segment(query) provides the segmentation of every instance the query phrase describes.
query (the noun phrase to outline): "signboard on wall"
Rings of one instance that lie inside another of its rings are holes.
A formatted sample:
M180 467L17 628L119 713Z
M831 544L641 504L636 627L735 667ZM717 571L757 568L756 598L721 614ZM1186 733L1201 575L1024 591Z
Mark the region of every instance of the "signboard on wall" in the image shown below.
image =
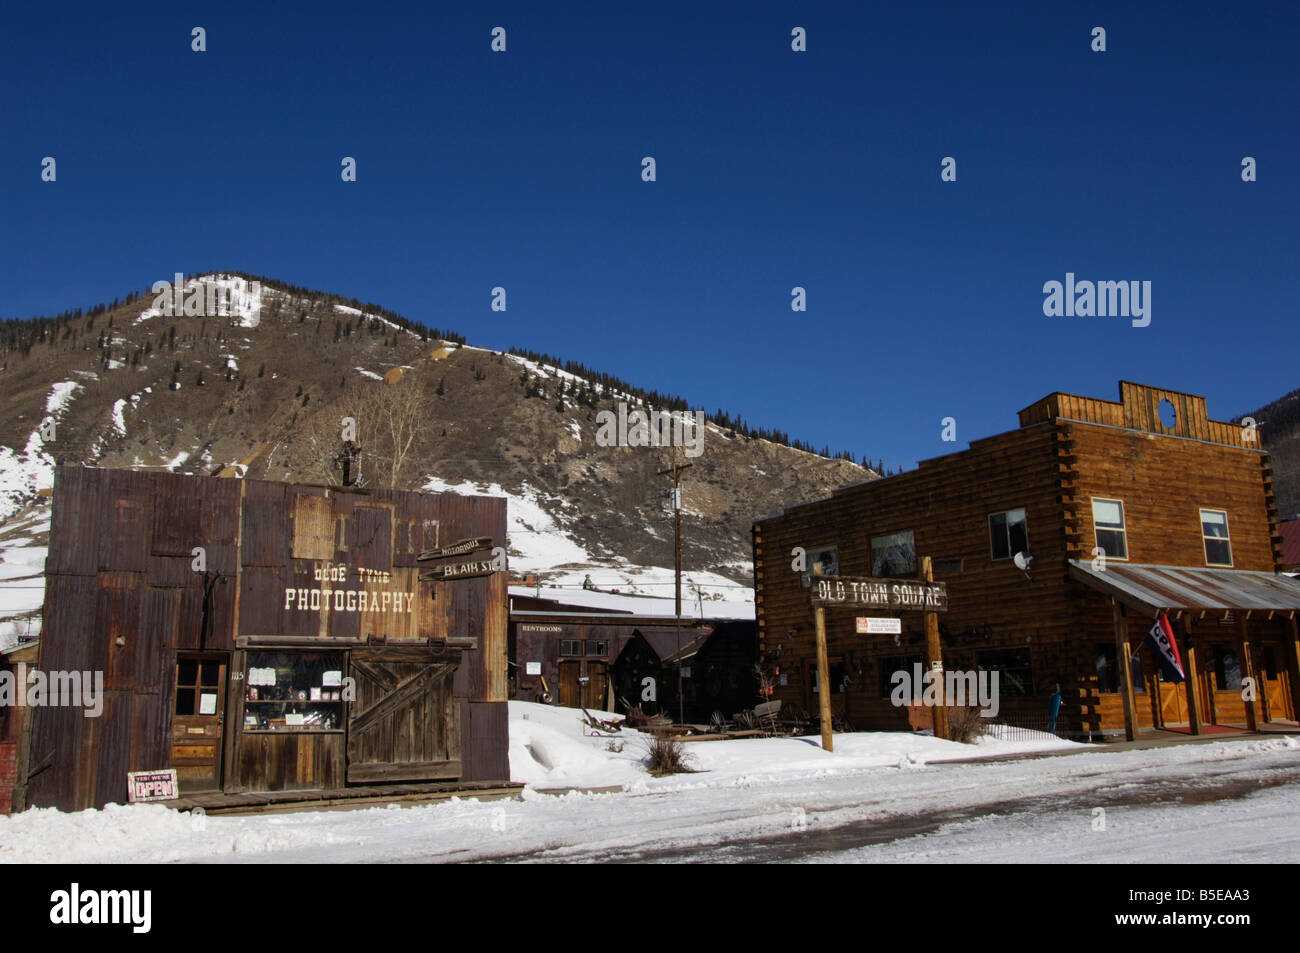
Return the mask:
M128 793L129 803L150 802L177 799L179 795L176 769L128 772Z
M814 607L860 607L937 612L948 610L946 584L942 582L927 582L916 580L888 580L839 576L817 578L813 587L811 602Z
M901 620L893 617L859 617L855 620L857 634L901 634Z

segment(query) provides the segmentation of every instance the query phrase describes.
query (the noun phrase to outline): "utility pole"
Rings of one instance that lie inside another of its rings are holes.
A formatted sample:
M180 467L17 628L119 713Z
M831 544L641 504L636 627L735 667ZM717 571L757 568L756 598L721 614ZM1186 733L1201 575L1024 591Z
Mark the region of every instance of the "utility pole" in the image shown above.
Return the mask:
M682 669L683 661L681 657L681 491L680 486L681 472L685 469L690 468L692 464L675 464L671 467L657 471L657 475L672 475L674 483L671 493L671 501L675 518L675 620L678 644L678 674L679 724L684 723L684 697Z
M675 517L675 614L680 623L681 609L681 494L680 484L681 472L685 469L690 468L693 464L675 464L671 467L657 471L657 475L672 475L674 482L671 499Z

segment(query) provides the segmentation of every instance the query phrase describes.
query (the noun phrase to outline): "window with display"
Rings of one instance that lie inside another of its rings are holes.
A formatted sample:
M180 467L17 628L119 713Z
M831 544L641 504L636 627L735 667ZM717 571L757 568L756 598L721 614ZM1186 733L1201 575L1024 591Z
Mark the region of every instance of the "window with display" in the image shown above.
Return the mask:
M314 731L343 730L343 693L344 653L249 652L247 658L247 668L245 678L244 731Z

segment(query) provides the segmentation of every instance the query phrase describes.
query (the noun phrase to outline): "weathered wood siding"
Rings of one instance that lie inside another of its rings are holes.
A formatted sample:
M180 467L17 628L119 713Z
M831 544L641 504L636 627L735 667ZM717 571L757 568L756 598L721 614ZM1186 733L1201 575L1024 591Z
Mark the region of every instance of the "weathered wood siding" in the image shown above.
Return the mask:
M1280 557L1267 457L1243 438L1241 428L1207 419L1203 398L1123 382L1120 403L1055 393L1020 412L1021 429L974 442L966 451L922 462L917 470L838 491L829 499L789 509L782 515L753 524L756 601L762 657L785 682L776 686L776 697L815 713L811 671L815 666L815 640L808 592L791 566L793 548L837 547L840 575L871 574L870 537L906 530L914 532L916 554L936 560L935 578L948 584L950 610L939 617L945 669L975 669L981 653L1014 649L1030 652L1034 688L1027 698L1003 693L1000 714L1042 716L1057 682L1065 697L1059 723L1068 731L1112 731L1123 727L1122 696L1100 690L1096 672L1097 649L1115 644L1110 601L1067 577L1067 558L1090 559L1095 542L1090 497L1123 499L1130 561L1205 567L1199 508L1227 510L1235 569L1274 570ZM888 660L925 655L921 615L903 612L901 637L856 635L853 618L875 612L827 611L827 638L832 667L843 666L847 690L832 695L832 712L857 727L907 727L906 715L881 696L881 678L895 667ZM1031 582L1009 560L991 559L988 518L991 513L1024 507L1029 550L1035 558ZM1152 690L1138 696L1138 719L1144 726L1155 722L1154 660L1145 655L1142 677L1152 680ZM1174 402L1179 421L1167 431L1153 414L1164 397ZM1138 647L1150 623L1130 614L1130 639ZM962 559L962 571L944 573L944 560ZM1252 638L1267 633L1263 626L1252 628ZM1236 714L1226 697L1221 711Z
M343 786L346 772L345 733L242 731L245 650L348 650L369 643L454 647L455 676L447 672L443 730L458 721L452 737L429 743L414 722L388 726L396 756L431 764L459 761L462 778L479 780L508 779L506 720L506 573L448 583L419 583L417 553L455 538L487 536L505 545L505 499L391 491L347 491L264 482L61 466L56 471L39 668L104 673L104 716L88 719L78 707L35 709L29 752L32 768L28 804L74 810L126 799L126 772L170 767L177 651L217 653L228 662L225 733L221 742L225 790ZM337 600L390 591L389 604L374 613L338 611ZM316 609L287 602L288 589L328 590ZM325 564L346 564L349 576L338 584L314 578ZM392 591L411 594L406 611L397 610ZM193 568L196 554L206 563L207 577ZM423 698L399 718L414 718ZM443 746L425 759L425 743ZM361 576L358 568L389 577ZM475 710L472 727L464 713Z

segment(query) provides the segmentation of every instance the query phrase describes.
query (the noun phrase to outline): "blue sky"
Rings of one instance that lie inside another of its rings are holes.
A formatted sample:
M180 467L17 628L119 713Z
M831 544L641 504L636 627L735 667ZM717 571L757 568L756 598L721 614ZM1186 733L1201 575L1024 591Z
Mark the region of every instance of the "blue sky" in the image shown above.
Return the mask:
M941 417L956 417L959 443L1015 427L1015 412L1053 389L1117 399L1120 378L1205 394L1213 417L1241 414L1296 387L1300 125L1300 9L1291 4L1103 4L903 5L886 11L857 4L372 4L171 4L107 7L7 5L0 20L0 315L31 316L104 301L180 271L239 269L376 302L485 346L541 349L822 444L903 465L955 449L940 441ZM1081 279L1152 281L1151 326L1135 329L1126 318L1044 317L1042 285L1069 272ZM1241 182L1241 157L1257 158L1258 182ZM808 52L790 51L792 27L807 28ZM341 157L357 158L357 182L340 181ZM507 288L508 311L490 311L491 288ZM207 29L207 52L190 51L191 27ZM490 52L492 27L507 29L507 52ZM40 181L42 157L57 158L57 182ZM957 182L940 181L942 157L957 158ZM790 311L793 286L807 289L807 313ZM656 157L657 182L641 181L641 157ZM1092 27L1107 29L1107 52L1090 50Z

